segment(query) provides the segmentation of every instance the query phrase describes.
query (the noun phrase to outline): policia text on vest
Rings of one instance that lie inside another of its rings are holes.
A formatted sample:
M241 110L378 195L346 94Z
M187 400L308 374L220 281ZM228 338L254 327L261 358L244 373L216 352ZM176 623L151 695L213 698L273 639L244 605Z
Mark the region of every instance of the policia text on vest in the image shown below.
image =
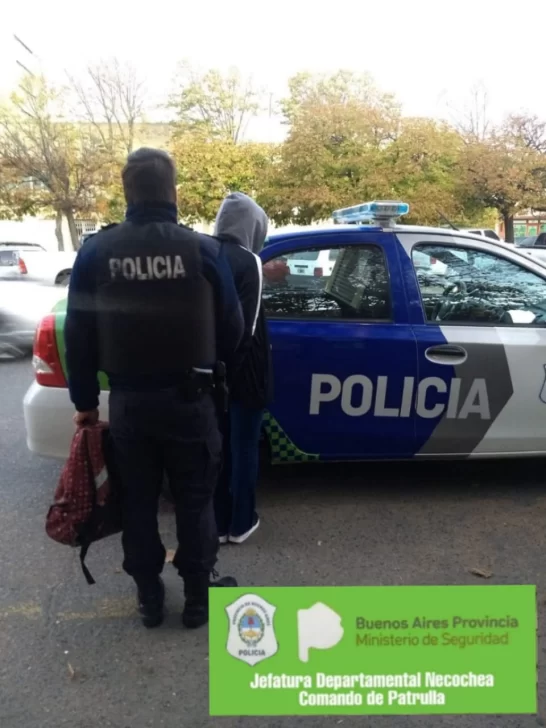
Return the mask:
M186 277L186 273L182 258L179 254L174 256L145 256L118 258L109 258L110 275L112 280L122 277L128 280L147 280L178 279Z

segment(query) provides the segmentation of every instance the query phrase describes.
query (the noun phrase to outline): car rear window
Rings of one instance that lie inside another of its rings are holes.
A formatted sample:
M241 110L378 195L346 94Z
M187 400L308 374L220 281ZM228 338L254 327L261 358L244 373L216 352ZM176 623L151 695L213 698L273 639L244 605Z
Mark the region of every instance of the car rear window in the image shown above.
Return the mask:
M5 266L12 266L17 264L17 253L14 251L0 251L0 265Z
M314 261L318 259L319 254L319 250L303 250L301 251L297 251L287 256L286 255L287 259L292 261L297 260Z

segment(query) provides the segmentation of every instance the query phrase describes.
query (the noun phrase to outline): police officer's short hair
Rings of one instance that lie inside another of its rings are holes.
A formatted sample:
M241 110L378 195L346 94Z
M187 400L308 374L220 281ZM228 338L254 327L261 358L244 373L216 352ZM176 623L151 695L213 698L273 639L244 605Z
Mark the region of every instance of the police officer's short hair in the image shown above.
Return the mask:
M130 154L122 172L122 179L126 199L128 203L158 202L176 202L176 169L173 161L169 154L163 150L143 147Z

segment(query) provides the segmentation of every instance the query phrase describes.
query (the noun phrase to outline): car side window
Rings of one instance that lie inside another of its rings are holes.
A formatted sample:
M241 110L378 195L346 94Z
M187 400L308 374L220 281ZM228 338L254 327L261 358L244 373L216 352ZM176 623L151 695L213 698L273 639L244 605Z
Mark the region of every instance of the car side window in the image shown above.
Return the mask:
M391 319L391 304L390 285L386 261L382 249L374 245L360 245L328 249L312 248L284 254L266 262L263 267L263 298L266 315L271 318L334 319L352 319L368 321L385 321Z
M434 244L419 244L413 248L412 256L419 284L426 320L430 323L493 325L546 325L546 280L512 261L492 253L476 249ZM420 268L419 261L423 254L441 263L441 267Z
M486 237L494 240L499 241L500 239L498 235L495 231L491 230L485 230L484 234L485 236Z

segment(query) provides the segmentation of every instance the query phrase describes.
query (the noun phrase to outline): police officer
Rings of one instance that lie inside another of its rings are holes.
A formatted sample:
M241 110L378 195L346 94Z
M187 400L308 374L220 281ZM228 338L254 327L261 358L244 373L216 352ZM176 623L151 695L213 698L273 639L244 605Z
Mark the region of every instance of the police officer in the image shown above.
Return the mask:
M157 627L163 620L164 586L160 577L166 554L158 532L157 513L163 475L166 471L175 503L178 546L173 562L184 581L185 603L181 621L190 629L208 622L208 586L236 586L232 576L210 582L219 549L213 507L213 493L221 462L221 440L214 397L214 365L220 360L230 367L243 332L243 320L231 272L219 242L177 224L176 173L172 159L163 151L144 148L130 154L121 174L127 206L125 222L100 231L80 249L72 271L65 328L66 354L70 395L76 409L75 422L78 427L98 422L98 371L106 372L110 383L110 430L122 482L124 570L136 581L140 613L145 627Z

